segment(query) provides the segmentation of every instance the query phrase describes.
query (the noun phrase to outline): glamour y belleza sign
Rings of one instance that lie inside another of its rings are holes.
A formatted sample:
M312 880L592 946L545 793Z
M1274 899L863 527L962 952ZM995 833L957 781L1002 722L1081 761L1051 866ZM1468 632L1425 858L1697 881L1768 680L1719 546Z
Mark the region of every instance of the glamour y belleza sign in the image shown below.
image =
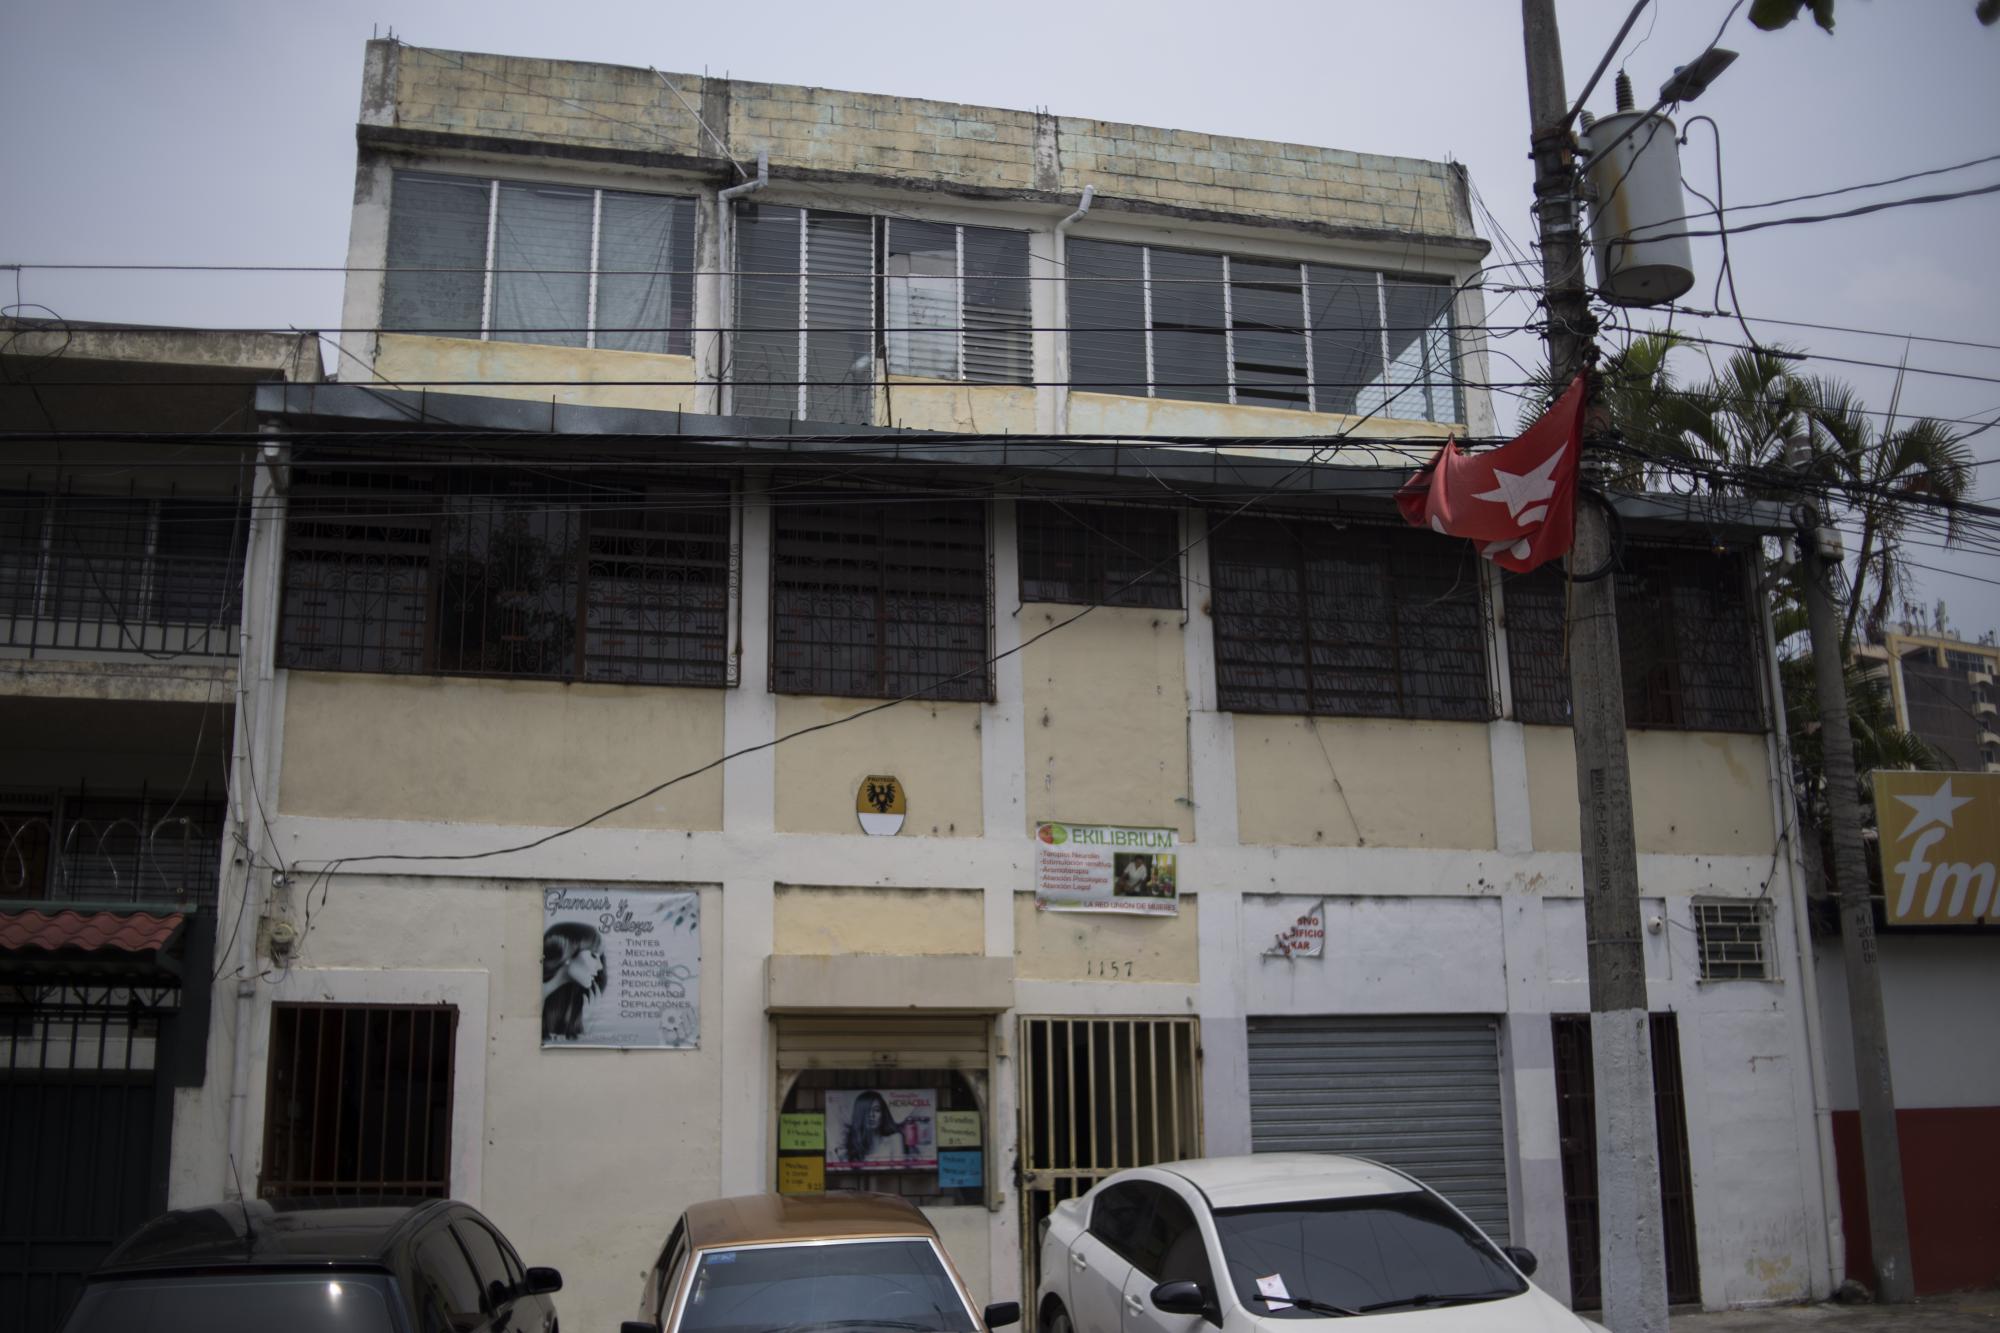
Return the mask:
M1873 773L1888 925L2000 923L2000 774L1893 771L1877 770Z

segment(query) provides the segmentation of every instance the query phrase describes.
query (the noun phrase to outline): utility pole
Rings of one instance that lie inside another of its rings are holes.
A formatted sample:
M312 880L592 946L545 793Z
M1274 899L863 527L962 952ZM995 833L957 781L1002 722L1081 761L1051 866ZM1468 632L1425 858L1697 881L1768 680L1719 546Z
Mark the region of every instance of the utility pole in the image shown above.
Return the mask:
M1642 926L1613 577L1571 583L1570 651L1572 715L1578 779L1598 1155L1599 1240L1604 1323L1618 1333L1667 1333L1667 1304ZM1588 367L1594 332L1583 275L1573 151L1554 0L1521 0L1553 382L1559 387ZM1575 510L1575 541L1569 558L1572 571L1604 570L1613 555L1607 517L1597 504L1580 501ZM1586 442L1603 414L1586 407Z
M1808 503L1800 543L1819 711L1827 808L1840 910L1842 945L1858 1103L1870 1241L1876 1271L1878 1299L1896 1304L1914 1299L1898 1135L1873 917L1861 834L1862 820L1855 772L1839 625L1830 584L1833 554L1820 546L1825 529L1817 512Z

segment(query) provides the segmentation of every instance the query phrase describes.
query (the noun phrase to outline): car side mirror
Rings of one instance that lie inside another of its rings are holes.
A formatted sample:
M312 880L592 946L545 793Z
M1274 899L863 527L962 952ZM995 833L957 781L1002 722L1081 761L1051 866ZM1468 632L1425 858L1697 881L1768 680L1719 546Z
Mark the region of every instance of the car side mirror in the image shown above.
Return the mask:
M1538 1268L1538 1259L1532 1251L1524 1247L1516 1246L1505 1246L1502 1250L1524 1276L1532 1276Z
M1178 1280L1158 1284L1151 1290L1150 1297L1153 1307L1165 1313L1187 1315L1207 1315L1212 1307L1211 1299L1200 1283L1190 1280Z
M559 1270L549 1267L528 1267L525 1273L523 1287L525 1293L531 1295L549 1294L561 1291L563 1286L563 1280Z
M1021 1320L1021 1308L1018 1301L1004 1301L985 1305L983 1313L983 1322L989 1330L1015 1324Z

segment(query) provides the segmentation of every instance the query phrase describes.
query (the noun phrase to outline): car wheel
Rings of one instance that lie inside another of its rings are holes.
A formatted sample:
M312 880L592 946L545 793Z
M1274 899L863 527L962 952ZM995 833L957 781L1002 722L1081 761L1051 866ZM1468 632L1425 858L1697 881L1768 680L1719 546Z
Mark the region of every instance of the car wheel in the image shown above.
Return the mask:
M1072 1322L1066 1309L1058 1302L1050 1311L1041 1333L1074 1333Z

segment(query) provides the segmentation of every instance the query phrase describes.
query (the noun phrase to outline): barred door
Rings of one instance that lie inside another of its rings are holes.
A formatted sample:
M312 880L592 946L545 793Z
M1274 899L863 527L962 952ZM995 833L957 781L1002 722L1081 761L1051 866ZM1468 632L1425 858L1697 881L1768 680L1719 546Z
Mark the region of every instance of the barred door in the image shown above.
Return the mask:
M159 1023L158 992L112 987L53 986L0 989L0 1327L27 1333L52 1333L68 1315L85 1278L122 1238L165 1207L164 1139L170 1127L156 1078Z
M1202 1144L1199 1026L1195 1018L1094 1018L1026 1017L1021 1019L1021 1127L1016 1172L1023 1213L1023 1312L1031 1327L1039 1278L1038 1226L1060 1202L1081 1196L1106 1176L1127 1168L1200 1156Z

